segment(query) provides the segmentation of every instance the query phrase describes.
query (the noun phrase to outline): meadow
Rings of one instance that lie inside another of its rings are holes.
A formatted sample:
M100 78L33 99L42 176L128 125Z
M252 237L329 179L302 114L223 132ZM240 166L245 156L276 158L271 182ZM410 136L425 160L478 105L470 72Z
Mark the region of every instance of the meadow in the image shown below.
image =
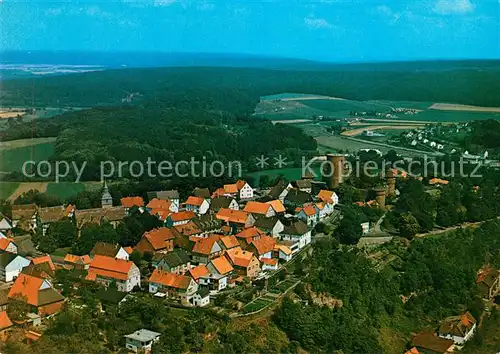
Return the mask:
M54 142L46 142L38 144L19 147L0 149L0 172L8 172L21 171L23 165L26 161L31 160L36 161L47 160L54 154Z

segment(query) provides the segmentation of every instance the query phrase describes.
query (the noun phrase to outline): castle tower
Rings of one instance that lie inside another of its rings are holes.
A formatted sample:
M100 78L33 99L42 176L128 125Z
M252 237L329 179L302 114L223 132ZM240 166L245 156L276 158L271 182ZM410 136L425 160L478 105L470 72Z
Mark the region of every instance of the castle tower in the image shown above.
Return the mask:
M394 197L396 194L396 176L393 170L392 169L388 169L386 173L387 191L387 196L392 197Z
M327 183L329 190L338 187L343 181L344 165L345 155L341 154L327 154L327 161L329 162L329 171L323 171L327 173ZM333 171L330 170L333 168Z
M104 185L103 192L101 199L101 207L104 208L109 208L113 206L113 202L111 194L109 192L108 187L106 181L104 181Z
M384 210L385 208L386 190L386 188L379 188L375 189L376 196L376 200L378 204L380 209Z

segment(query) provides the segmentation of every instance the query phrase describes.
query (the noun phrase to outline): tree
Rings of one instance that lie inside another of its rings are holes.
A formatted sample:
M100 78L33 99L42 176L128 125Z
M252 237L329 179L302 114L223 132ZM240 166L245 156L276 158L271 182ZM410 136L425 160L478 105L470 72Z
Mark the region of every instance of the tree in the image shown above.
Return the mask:
M362 235L361 216L353 209L346 209L338 227L335 232L340 242L344 244L348 244L352 245L357 243Z
M420 231L420 227L418 222L416 218L409 212L401 215L400 222L399 231L401 236L409 239L413 239L416 234Z
M10 319L13 320L21 321L25 319L27 314L31 311L30 305L28 304L28 300L25 296L19 295L15 295L10 301L7 308L7 313Z

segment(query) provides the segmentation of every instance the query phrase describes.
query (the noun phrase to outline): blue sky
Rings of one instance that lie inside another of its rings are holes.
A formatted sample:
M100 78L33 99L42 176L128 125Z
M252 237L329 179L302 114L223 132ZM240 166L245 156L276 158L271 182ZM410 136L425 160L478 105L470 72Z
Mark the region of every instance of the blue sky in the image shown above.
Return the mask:
M290 0L234 1L146 0L56 1L0 0L0 45L3 50L69 50L199 52L243 53L334 61L365 61L463 58L500 58L500 0L318 0L312 1Z

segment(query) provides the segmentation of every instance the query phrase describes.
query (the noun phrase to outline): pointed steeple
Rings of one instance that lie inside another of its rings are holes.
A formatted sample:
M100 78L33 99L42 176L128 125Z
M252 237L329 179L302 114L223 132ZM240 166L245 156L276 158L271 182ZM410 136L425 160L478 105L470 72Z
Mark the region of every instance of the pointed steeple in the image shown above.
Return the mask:
M107 208L112 207L113 203L111 193L110 195L108 188L107 183L108 182L104 181L103 194L102 193L101 204L102 208Z

